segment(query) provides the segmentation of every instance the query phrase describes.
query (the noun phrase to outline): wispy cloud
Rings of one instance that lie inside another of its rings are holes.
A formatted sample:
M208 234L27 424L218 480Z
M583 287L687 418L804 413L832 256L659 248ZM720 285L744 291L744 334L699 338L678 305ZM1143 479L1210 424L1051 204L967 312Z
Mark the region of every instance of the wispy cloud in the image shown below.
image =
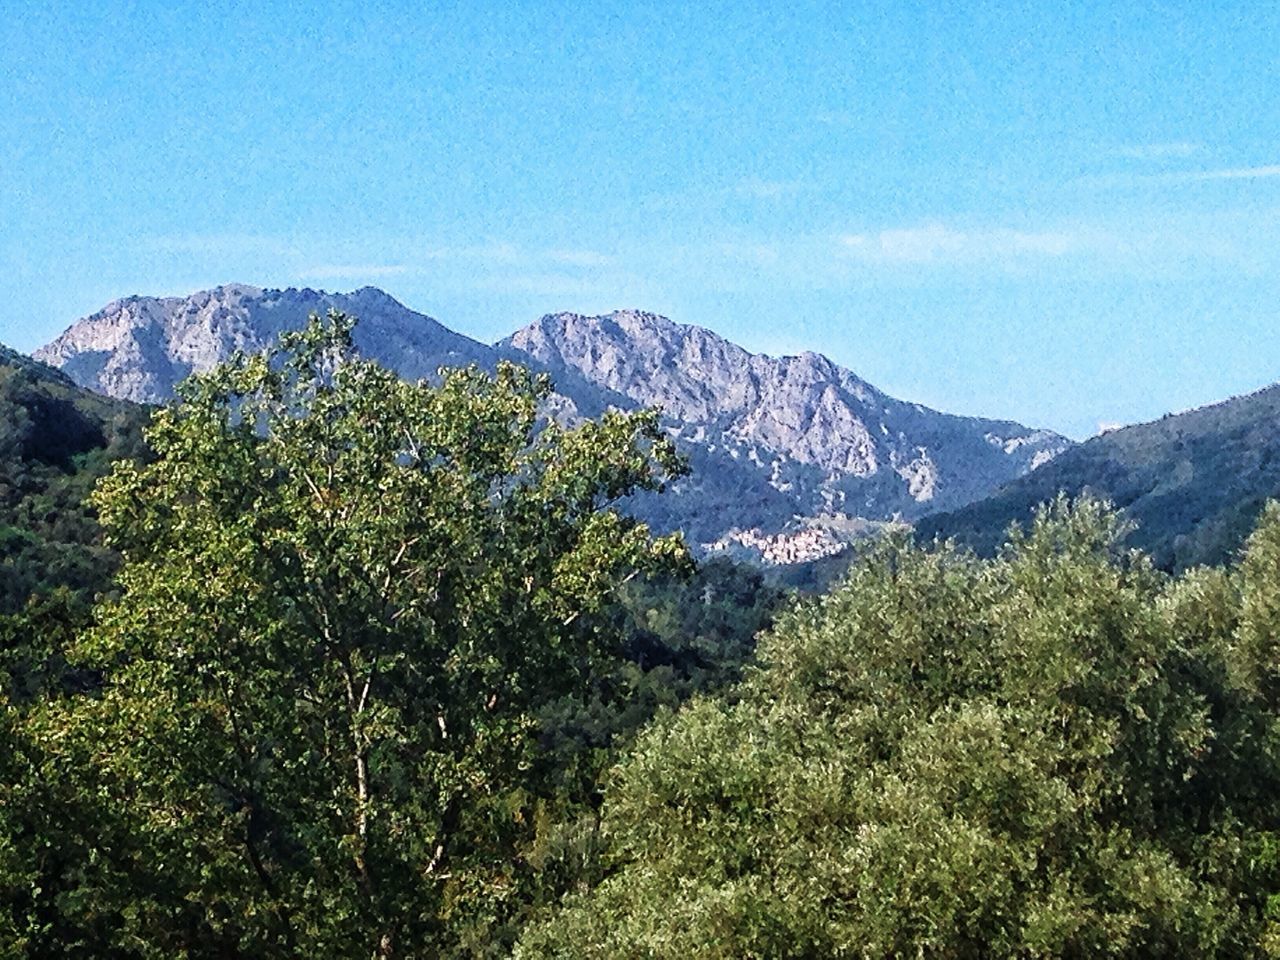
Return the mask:
M1152 160L1185 159L1203 150L1203 144L1187 141L1175 141L1162 143L1129 145L1115 151L1118 156L1136 160Z
M138 243L141 248L154 253L187 255L201 257L207 256L248 255L276 257L288 257L298 255L299 245L285 238L266 235L242 233L190 233L186 234L167 234L141 238Z
M508 272L514 270L557 270L569 273L587 273L608 268L615 264L615 258L599 251L585 248L544 248L527 246L499 239L493 239L474 244L437 245L416 241L377 245L387 252L394 252L396 259L390 262L347 262L342 260L301 268L296 275L302 280L329 279L375 278L424 273L438 269L440 264L451 264L472 272Z
M614 262L614 258L606 254L591 249L555 249L546 251L545 258L554 263L574 267L592 268L609 266Z
M1222 181L1253 181L1280 178L1280 164L1264 164L1255 166L1173 171L1157 173L1123 173L1081 177L1072 182L1080 186L1099 188L1154 186L1181 186L1199 183Z
M619 279L610 277L606 278L589 277L552 270L520 271L496 275L480 282L484 287L495 290L565 298L597 298L601 296L618 295L618 288L623 284Z
M799 194L811 188L807 181L796 179L787 180L775 179L765 179L757 177L747 177L735 184L732 192L740 197L752 199L774 199Z
M841 127L853 126L859 119L859 115L853 111L825 110L813 114L813 121L824 126Z
M1171 182L1183 181L1194 182L1220 180L1255 179L1280 177L1280 164L1238 168L1230 168L1178 174L1170 174Z
M979 269L1017 275L1055 275L1157 277L1185 277L1196 271L1219 277L1230 275L1256 277L1273 275L1280 264L1277 241L1280 207L1251 204L1243 209L1140 215L1123 214L1105 218L1010 225L966 224L938 220L919 225L827 235L828 262L843 265L846 280L855 269L860 282L867 282L867 270L881 271L891 278L911 278L913 270Z
M589 269L608 267L615 262L611 255L596 250L584 248L535 248L501 240L492 240L477 244L449 246L431 246L421 250L416 256L432 262L445 261L465 262L476 265L508 268L518 266L531 267L551 265L568 268Z
M611 291L627 290L635 286L635 279L622 268L622 257L590 247L527 245L494 238L480 244L430 247L422 256L434 268L433 275L440 283L487 292L514 292L538 296L563 298L571 304L586 299L597 301ZM441 264L449 265L447 270L439 270ZM422 272L427 272L429 266L424 262Z
M466 261L483 264L512 265L527 261L529 253L516 245L509 242L495 240L484 243L458 246L435 246L427 248L421 255L426 259L432 261Z

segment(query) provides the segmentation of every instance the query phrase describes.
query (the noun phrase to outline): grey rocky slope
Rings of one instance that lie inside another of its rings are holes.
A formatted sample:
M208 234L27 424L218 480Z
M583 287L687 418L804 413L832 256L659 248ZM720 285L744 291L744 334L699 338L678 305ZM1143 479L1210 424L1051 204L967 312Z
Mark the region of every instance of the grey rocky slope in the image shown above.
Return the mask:
M85 386L117 398L163 402L187 373L208 368L237 350L258 350L283 330L300 326L309 313L334 307L358 316L357 347L409 378L424 377L442 366L476 362L488 367L502 355L550 372L559 392L554 410L561 417L592 416L609 407L659 406L693 467L692 475L663 497L641 497L632 508L661 529L682 528L703 550L724 550L777 562L807 560L835 551L847 540L886 522L908 521L975 501L1069 447L1064 437L1010 422L948 415L890 397L817 353L778 358L751 353L709 331L633 310L595 317L564 313L546 316L492 347L459 335L372 287L345 294L228 285L182 298L128 297L79 322L36 355Z
M329 293L307 289L268 290L234 283L183 297L130 297L112 302L96 313L77 322L57 339L35 353L36 358L65 371L80 385L113 397L140 402L160 402L170 398L177 383L194 371L205 371L237 350L259 352L282 331L301 327L310 313L339 309L361 318L355 338L361 351L413 379L430 375L441 366L491 361L491 348L452 331L427 316L414 312L377 288L366 287L347 294Z
M672 525L678 519L696 542L728 549L747 548L779 560L813 558L863 530L867 522L906 521L972 501L1042 464L1071 444L1060 435L1011 422L950 415L894 399L818 353L778 358L749 352L710 331L643 312L623 311L596 317L567 313L546 316L498 345L507 355L530 360L548 370L574 403L594 404L601 388L619 405L661 406L694 464L693 475L667 503ZM643 513L661 515L661 500L645 504Z

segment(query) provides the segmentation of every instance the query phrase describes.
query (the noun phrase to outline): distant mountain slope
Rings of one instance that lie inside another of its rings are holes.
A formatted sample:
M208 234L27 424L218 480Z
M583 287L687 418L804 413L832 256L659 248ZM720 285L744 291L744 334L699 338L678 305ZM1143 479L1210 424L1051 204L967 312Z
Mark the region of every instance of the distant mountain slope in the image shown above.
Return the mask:
M594 416L607 408L658 405L693 467L692 476L667 495L641 497L630 506L661 530L682 529L704 550L790 563L822 556L885 522L907 521L976 500L1062 451L1070 442L1056 434L1006 422L948 415L892 398L819 354L775 358L751 353L711 332L643 312L623 311L603 316L548 315L491 348L460 335L371 287L344 294L228 285L182 298L130 297L78 322L36 356L60 368L83 386L126 400L163 401L190 371L207 369L237 350L258 351L287 329L301 326L310 312L338 308L359 317L355 340L361 351L411 379L433 374L438 367L476 362L488 367L504 356L551 373L559 393L549 410L561 417Z
M589 407L602 391L624 405L662 407L676 436L693 459L694 473L673 498L644 503L644 512L661 516L664 504L679 515L695 543L756 552L784 561L811 559L866 529L866 521L912 520L933 511L965 504L1050 459L1070 444L1063 436L1009 422L948 415L890 397L816 352L782 359L751 353L708 330L643 312L622 311L596 317L567 313L546 316L499 344L502 353L548 368L570 400Z
M113 397L140 402L161 402L172 397L175 385L194 371L207 370L236 351L259 352L283 331L301 327L310 313L339 309L361 318L355 337L360 350L412 379L430 376L438 367L493 362L493 349L450 330L429 317L412 311L378 289L367 287L345 294L309 290L266 290L233 283L186 297L159 298L136 296L118 300L78 322L50 344L36 352L35 357L63 370L82 386Z
M115 560L100 544L97 523L84 501L95 482L117 457L142 455L141 428L147 414L145 408L105 398L77 387L66 375L0 346L0 614L15 612L33 592L66 586L87 599L106 585Z
M1009 524L1027 522L1037 504L1063 491L1075 496L1086 491L1111 499L1139 524L1129 542L1150 552L1161 566L1176 569L1200 563L1217 564L1231 557L1251 529L1264 501L1280 495L1280 384L1246 396L1104 434L1071 449L1040 470L1014 481L991 497L958 510L922 519L917 528L920 538L953 537L987 554L996 548Z

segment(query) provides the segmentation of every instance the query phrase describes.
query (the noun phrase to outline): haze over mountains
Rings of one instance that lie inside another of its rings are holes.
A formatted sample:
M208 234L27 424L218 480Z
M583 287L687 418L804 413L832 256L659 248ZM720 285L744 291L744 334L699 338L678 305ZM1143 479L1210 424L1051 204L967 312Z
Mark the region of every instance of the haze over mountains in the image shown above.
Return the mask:
M259 351L284 330L300 326L311 312L339 309L360 317L355 340L360 351L411 379L432 376L439 367L475 363L489 368L504 356L551 373L557 388L556 415L568 419L594 415L608 407L662 406L669 428L692 462L693 474L666 495L643 497L631 506L659 529L681 528L704 551L726 550L775 562L800 562L834 552L852 537L885 522L906 521L971 503L1055 457L1072 444L1056 433L1010 422L946 414L893 398L817 353L778 358L751 353L708 330L633 310L592 317L566 313L545 316L491 347L463 336L370 286L347 294L228 285L182 297L122 299L79 321L35 355L93 391L136 402L164 402L184 376L210 367L238 350Z

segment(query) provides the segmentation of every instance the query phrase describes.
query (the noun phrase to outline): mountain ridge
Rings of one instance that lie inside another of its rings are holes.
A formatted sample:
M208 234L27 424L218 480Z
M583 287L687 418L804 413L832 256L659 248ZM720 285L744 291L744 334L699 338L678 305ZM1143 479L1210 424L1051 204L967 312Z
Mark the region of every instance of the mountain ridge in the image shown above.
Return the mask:
M1027 525L1037 505L1063 492L1070 496L1089 494L1111 500L1136 525L1126 542L1149 553L1159 566L1175 571L1199 564L1219 564L1233 559L1269 498L1280 497L1280 387L1280 382L1209 404L1105 432L1074 447L1036 473L1013 480L987 498L922 519L916 531L920 539L953 539L986 555L993 552L1011 524Z
M933 510L969 501L989 492L993 476L1011 477L1034 468L1070 443L1049 431L1036 431L1012 422L947 414L892 397L816 351L781 357L752 353L703 327L678 323L649 312L628 310L597 316L569 313L548 314L498 343L501 349L556 373L564 371L642 406L659 405L675 424L675 435L699 446L704 471L713 455L757 463L773 489L799 502L794 512L815 524L825 516L837 527L856 519L879 521L910 520ZM758 549L763 534L731 500L717 506L717 516L739 530L738 545ZM785 518L774 516L775 535L787 526ZM576 400L571 385L563 391ZM826 538L828 548L840 538Z
M378 288L366 286L346 294L295 288L273 289L241 284L227 284L182 297L150 297L136 295L119 299L75 323L51 343L35 351L34 357L66 372L80 385L118 399L155 403L171 398L175 384L191 373L209 368L239 349L250 353L263 349L279 332L301 326L310 313L339 309L361 318L355 336L358 349L413 379L433 374L438 366L492 360L490 347L450 330L430 316L413 312ZM412 315L412 324L404 324L405 315Z
M667 428L693 463L693 474L665 497L642 496L628 505L659 529L684 529L699 548L787 563L825 555L879 524L901 522L974 501L1071 446L1065 436L1007 421L947 414L892 397L814 350L780 358L752 352L704 327L681 323L645 310L619 310L607 314L549 313L490 346L464 336L371 286L347 293L228 284L184 297L125 297L76 322L35 355L87 388L118 398L150 402L166 401L179 379L224 359L236 350L259 351L283 330L302 325L308 313L338 308L358 317L356 346L410 380L433 375L440 366L476 363L488 368L506 357L551 374L558 392L548 411L565 420L594 416L609 407L661 406Z

